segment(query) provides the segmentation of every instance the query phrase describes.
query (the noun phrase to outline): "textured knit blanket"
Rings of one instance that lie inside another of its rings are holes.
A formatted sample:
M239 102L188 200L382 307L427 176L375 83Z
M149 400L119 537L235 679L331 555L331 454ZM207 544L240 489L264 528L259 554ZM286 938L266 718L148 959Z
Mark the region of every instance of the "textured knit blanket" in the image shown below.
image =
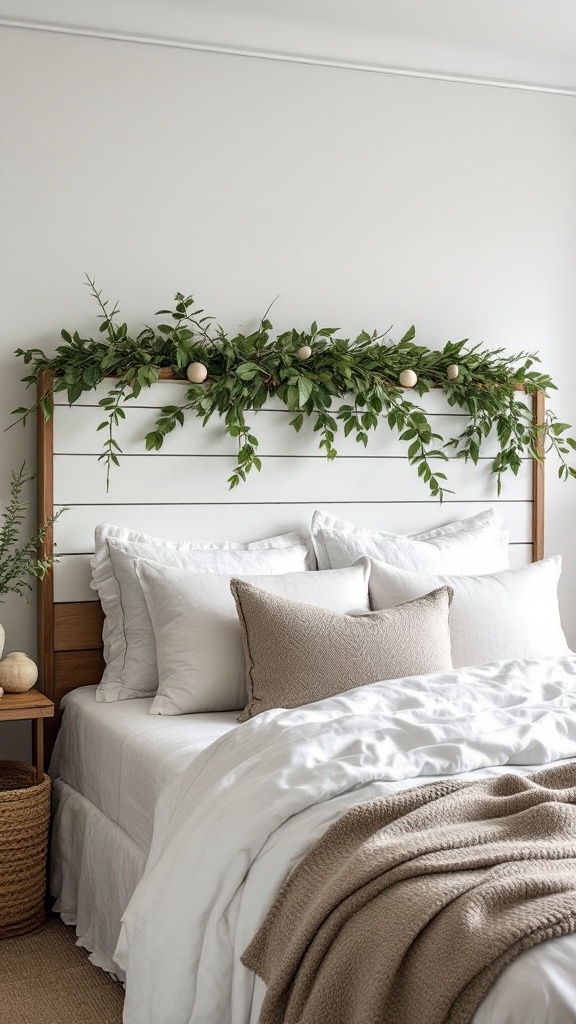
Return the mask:
M469 1021L486 992L508 963L524 950L544 940L576 931L576 765L568 764L523 777L511 774L472 783L446 779L357 805L342 816L309 851L288 878L241 961L264 980L268 988L259 1024L462 1024Z

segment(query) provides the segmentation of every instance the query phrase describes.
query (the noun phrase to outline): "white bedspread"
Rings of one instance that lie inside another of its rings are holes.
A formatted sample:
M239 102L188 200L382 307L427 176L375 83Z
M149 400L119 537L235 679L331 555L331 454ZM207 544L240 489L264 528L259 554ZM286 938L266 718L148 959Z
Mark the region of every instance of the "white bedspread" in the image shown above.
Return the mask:
M239 957L260 924L280 884L309 845L351 804L441 775L478 772L478 776L502 770L528 771L547 763L576 756L576 656L556 660L504 662L473 669L372 685L301 709L268 712L226 735L195 760L181 778L168 786L158 804L154 838L147 868L125 914L116 958L128 974L124 1024L246 1024L257 1020L263 986L239 963ZM523 955L507 969L475 1015L475 1024L562 1024L576 1020L576 938L571 936L545 943Z

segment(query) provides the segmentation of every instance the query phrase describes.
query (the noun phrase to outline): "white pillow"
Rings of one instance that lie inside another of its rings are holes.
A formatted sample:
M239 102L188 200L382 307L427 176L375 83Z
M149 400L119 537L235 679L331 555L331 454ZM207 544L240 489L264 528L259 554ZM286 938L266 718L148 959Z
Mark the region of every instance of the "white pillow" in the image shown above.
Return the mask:
M263 574L304 571L310 561L310 549L301 534L294 533L246 545L238 545L228 542L220 548L213 544L161 541L138 533L105 524L97 527L95 542L96 551L92 561L92 588L98 592L105 616L103 632L105 671L96 693L97 701L112 701L153 695L157 687L158 677L153 634L146 604L133 565L134 559L138 557L199 573L211 572Z
M557 556L515 569L489 575L460 576L456 575L433 575L404 571L373 560L369 586L372 609L377 610L393 607L422 596L446 584L454 590L450 613L450 632L454 667L478 665L496 660L561 656L569 652L560 620L557 592L562 560Z
M95 528L95 552L91 562L93 574L104 570L109 563L107 540L150 545L161 550L178 551L227 551L264 550L300 546L306 549L306 569L316 569L316 561L309 537L300 531L296 531L248 543L232 541L215 542L209 541L194 541L188 540L174 541L153 536L137 531L104 522Z
M137 560L136 567L154 629L159 673L158 689L150 713L168 715L241 709L246 705L245 666L241 630L230 586L231 575L198 575ZM357 566L341 570L241 577L262 590L300 602L343 613L356 613L369 611L368 586L369 562L365 560Z
M408 535L397 535L381 531L368 529L337 518L323 511L316 511L313 516L311 530L319 569L344 567L353 564L360 557L373 558L402 569L426 572L445 572L458 574L485 573L500 571L509 568L508 551L508 533L503 519L492 508L470 517L423 533Z

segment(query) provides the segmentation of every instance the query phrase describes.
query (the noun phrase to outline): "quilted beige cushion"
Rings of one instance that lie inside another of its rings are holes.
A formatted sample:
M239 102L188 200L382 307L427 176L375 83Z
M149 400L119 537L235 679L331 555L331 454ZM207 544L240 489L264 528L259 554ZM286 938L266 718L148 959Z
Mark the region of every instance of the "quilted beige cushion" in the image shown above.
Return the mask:
M323 699L356 687L381 680L444 671L452 668L449 625L449 609L452 596L451 588L444 586L418 599L387 610L356 615L341 614L274 595L235 577L231 583L242 631L246 664L246 685L250 701L238 720L243 721L271 708L293 708Z

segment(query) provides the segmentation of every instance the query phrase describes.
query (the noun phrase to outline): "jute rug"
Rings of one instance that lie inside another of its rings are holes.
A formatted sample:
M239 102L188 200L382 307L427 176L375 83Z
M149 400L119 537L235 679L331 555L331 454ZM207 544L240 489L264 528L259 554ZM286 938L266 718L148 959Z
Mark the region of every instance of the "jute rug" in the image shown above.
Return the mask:
M30 935L0 941L0 1024L122 1024L123 988L107 974L90 963L86 951L76 946L74 930L63 925L60 919L50 918L42 930Z

